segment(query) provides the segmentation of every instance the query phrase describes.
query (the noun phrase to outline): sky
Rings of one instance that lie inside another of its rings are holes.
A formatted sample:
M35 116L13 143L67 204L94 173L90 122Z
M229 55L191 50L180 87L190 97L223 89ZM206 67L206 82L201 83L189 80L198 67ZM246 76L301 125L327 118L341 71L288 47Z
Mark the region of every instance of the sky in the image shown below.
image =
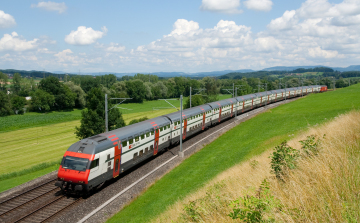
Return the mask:
M14 0L0 2L0 69L11 69L57 71L76 73L111 72L120 73L181 72L199 72L248 69L258 70L274 66L302 66L321 65L335 67L344 67L360 64L360 0L245 0L166 0L96 1L92 0L58 1Z

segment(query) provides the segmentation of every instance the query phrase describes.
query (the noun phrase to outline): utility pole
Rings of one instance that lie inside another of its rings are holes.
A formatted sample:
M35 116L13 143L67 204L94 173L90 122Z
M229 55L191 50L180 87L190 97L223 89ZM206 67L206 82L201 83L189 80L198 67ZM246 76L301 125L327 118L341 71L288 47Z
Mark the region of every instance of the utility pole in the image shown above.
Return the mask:
M238 103L236 99L234 100L236 100L235 113L235 118L237 115L237 103ZM235 88L235 97L237 97L237 88Z
M105 94L105 131L108 132L108 107L107 98L107 94Z
M180 146L179 157L183 158L184 156L184 152L182 150L182 126L183 122L182 115L182 100L183 98L182 97L184 96L180 95Z
M235 96L235 86L233 82L233 99Z
M116 106L120 104L126 100L129 99L133 99L131 98L109 98L112 99L121 99L123 100L119 103L115 105L110 109L108 111L108 102L107 94L105 94L105 132L108 132L108 112L109 111L115 107Z
M190 88L190 109L191 107L191 86Z

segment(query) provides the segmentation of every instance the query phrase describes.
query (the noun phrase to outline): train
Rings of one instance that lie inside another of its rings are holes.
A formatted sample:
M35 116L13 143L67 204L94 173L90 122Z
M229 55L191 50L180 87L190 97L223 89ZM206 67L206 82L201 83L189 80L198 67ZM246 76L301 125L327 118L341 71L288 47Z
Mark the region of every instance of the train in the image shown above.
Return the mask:
M158 154L161 151L179 143L180 139L180 111L150 119L134 124L96 135L81 140L71 145L65 153L62 159L58 172L55 186L60 187L63 192L87 193L92 190L97 188L107 181L117 177L125 171L147 159ZM182 117L183 121L182 126L183 133L182 140L185 140L193 135L205 130L228 119L233 118L235 114L240 114L259 107L272 103L312 93L318 93L327 91L327 86L315 85L311 86L307 86L274 90L245 95L213 102L182 110Z

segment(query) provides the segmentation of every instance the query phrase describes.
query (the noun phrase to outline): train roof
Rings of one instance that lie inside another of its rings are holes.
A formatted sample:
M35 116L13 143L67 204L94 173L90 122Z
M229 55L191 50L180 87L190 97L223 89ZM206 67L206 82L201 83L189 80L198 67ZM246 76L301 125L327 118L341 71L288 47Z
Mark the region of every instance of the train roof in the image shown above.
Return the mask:
M275 90L271 90L272 93L281 93L286 91L283 89L277 89Z
M255 98L257 96L254 94L250 94L248 95L244 95L236 97L236 100L239 101L243 101Z
M151 119L147 120L127 126L93 136L81 140L75 143L69 147L68 151L83 153L88 154L95 154L114 146L119 140L124 141L146 133L154 130L154 127L162 127L170 124L170 120L165 117L161 116Z
M182 110L184 119L187 118L212 110L212 108L207 104L203 104L205 105L202 105L186 109ZM163 116L168 118L169 119L173 122L180 121L180 111L177 111Z
M210 106L213 108L213 109L223 107L221 106L226 106L231 104L235 102L237 100L235 99L232 103L231 100L227 99L224 100L218 101L217 101L209 103L206 104Z

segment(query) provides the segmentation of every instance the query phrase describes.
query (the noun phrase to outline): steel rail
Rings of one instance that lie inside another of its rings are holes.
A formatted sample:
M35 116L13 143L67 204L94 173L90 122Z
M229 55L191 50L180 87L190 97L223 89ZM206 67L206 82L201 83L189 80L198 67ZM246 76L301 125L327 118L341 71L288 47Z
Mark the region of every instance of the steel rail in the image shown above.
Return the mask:
M14 211L24 206L25 205L35 201L36 200L54 191L55 190L59 190L59 188L57 187L53 189L42 194L41 194L38 196L24 203L20 204L20 205L15 207L11 209L6 211L6 212L0 214L0 218L1 217L8 214L9 213Z
M34 190L39 188L53 181L56 181L56 179L51 179L53 180L50 180L35 187L29 190L23 192L17 195L16 196L1 202L0 201L0 205L1 205L12 200L17 198L32 191L34 191Z

